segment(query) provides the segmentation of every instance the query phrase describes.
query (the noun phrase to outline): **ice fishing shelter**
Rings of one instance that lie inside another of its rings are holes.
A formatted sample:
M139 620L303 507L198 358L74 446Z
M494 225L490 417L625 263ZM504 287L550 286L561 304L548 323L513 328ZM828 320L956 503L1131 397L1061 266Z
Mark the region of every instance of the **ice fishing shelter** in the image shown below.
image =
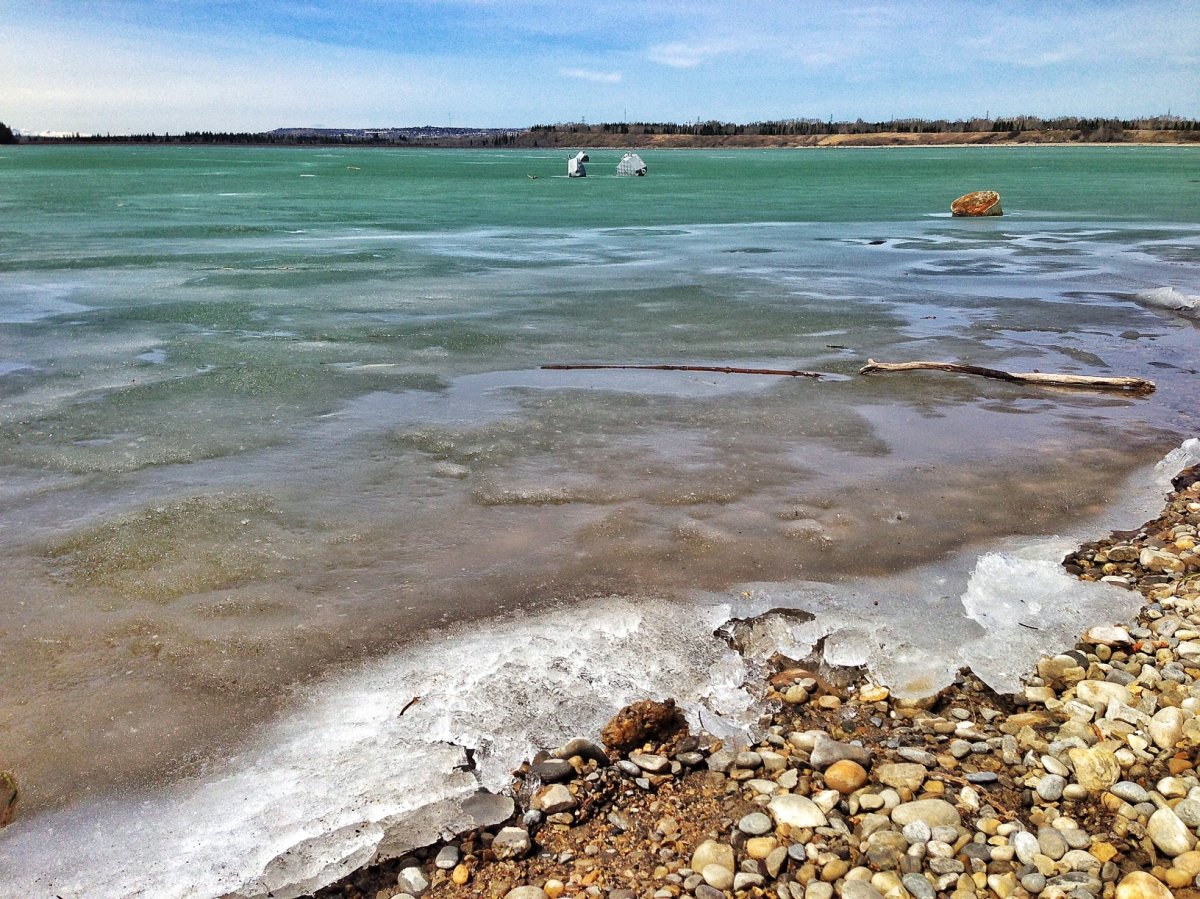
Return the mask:
M647 166L638 154L627 152L623 156L617 167L617 175L645 176L647 172Z
M591 161L586 152L581 151L568 160L568 177L585 177L587 174L583 163Z

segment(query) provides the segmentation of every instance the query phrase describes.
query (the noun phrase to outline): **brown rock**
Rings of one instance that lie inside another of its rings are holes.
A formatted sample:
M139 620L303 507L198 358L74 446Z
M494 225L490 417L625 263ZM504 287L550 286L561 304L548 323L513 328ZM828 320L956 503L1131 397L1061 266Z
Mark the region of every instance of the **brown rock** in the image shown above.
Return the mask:
M620 711L601 729L601 741L610 752L623 752L640 747L647 742L665 742L676 736L687 734L687 724L681 711L677 708L673 699L667 699L662 702L647 700L631 704Z
M848 795L863 786L867 781L868 775L865 769L858 763L848 759L844 759L833 764L824 772L825 785L829 788L835 790L844 795Z
M951 211L954 216L997 216L1002 215L1000 196L997 192L990 190L970 192L951 202Z

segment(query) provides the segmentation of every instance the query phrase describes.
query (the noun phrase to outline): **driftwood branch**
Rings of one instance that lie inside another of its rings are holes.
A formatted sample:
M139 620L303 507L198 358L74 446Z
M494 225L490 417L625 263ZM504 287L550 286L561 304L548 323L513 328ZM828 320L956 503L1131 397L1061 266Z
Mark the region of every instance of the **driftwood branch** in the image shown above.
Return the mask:
M1033 372L1029 373L1016 373L977 366L942 362L920 361L897 363L882 363L869 359L868 364L860 369L859 374L920 370L933 370L974 375L1017 383L1025 383L1043 386L1124 391L1141 394L1146 394L1155 391L1155 382L1135 377L1101 377Z
M749 374L812 378L819 379L823 376L818 372L799 370L741 368L725 366L712 366L657 364L548 364L540 367L544 370L604 370L615 369L711 372L727 374Z

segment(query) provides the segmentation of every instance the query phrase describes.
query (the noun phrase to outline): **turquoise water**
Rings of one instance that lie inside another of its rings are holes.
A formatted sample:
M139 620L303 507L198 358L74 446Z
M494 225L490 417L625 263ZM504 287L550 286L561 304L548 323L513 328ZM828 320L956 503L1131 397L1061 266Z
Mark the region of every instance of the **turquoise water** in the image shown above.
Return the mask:
M615 178L620 152L592 151L588 179L566 179L566 153L17 146L0 151L0 646L6 663L0 706L0 760L23 782L27 817L201 773L238 753L312 685L470 622L485 633L499 615L587 614L609 596L690 603L695 591L732 591L740 582L832 581L901 572L1007 535L1053 533L1100 510L1124 476L1196 432L1197 328L1192 319L1149 307L1139 293L1169 286L1186 298L1200 293L1200 153L1190 148L976 148L645 153L647 178ZM865 360L946 359L1002 368L1151 377L1160 387L1150 398L1043 390L938 374L857 376ZM818 370L822 381L689 373L539 371L557 362L709 364ZM951 199L980 187L1002 192L1005 217L950 219ZM584 673L606 663L579 646Z

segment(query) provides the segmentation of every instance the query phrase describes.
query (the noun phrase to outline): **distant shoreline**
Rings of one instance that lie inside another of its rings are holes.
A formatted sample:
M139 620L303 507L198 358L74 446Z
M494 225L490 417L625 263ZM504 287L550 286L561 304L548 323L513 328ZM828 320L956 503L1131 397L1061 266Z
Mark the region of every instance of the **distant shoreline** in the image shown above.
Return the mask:
M574 149L619 150L717 149L731 150L938 147L948 148L995 147L1094 146L1099 147L1200 146L1200 131L1165 130L1124 130L1118 140L1096 140L1082 131L1030 130L1017 132L973 131L927 133L911 132L876 132L856 134L774 135L744 134L737 135L673 134L660 133L642 134L569 130L510 132L501 140L495 137L463 137L384 140L323 138L317 137L272 139L265 135L187 135L44 137L22 136L14 146L76 146L83 145L180 146L317 147L412 149L527 149L560 150Z

